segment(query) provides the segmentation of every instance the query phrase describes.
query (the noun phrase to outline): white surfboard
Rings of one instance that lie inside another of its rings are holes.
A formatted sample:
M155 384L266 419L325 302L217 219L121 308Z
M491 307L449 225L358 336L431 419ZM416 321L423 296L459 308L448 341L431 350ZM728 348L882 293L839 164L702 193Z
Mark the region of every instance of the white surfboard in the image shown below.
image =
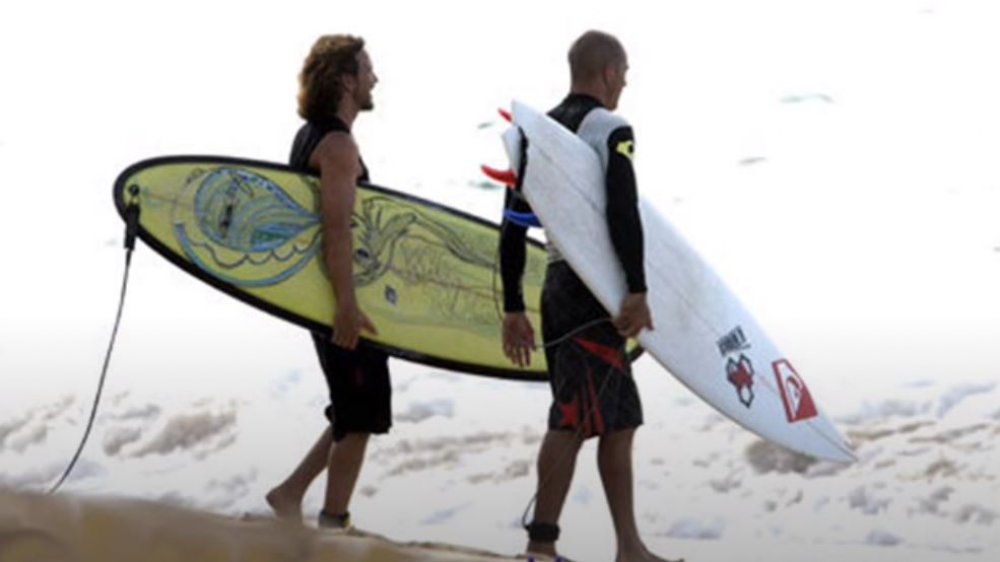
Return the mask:
M787 448L819 458L842 462L856 460L850 444L825 416L791 361L785 357L722 280L654 207L641 199L640 208L643 223L648 301L656 328L644 331L637 337L642 346L673 375L706 402L752 432ZM627 291L623 272L613 250L605 217L605 187L599 155L577 136L547 116L514 101L513 122L528 139L527 163L521 189L544 227L547 236L599 300L614 315ZM514 156L516 133L504 135L509 155Z

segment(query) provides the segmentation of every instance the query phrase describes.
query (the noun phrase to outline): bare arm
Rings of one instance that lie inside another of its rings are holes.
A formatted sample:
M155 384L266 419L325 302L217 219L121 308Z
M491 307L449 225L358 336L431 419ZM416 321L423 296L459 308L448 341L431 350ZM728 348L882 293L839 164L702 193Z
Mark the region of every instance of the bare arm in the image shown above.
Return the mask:
M365 329L374 333L374 327L360 309L357 301L353 280L353 246L351 230L351 223L356 194L356 179L360 172L358 148L349 134L336 132L327 135L319 144L311 157L311 166L320 170L321 200L324 257L337 305L333 323L333 343L349 349L356 347L361 330Z

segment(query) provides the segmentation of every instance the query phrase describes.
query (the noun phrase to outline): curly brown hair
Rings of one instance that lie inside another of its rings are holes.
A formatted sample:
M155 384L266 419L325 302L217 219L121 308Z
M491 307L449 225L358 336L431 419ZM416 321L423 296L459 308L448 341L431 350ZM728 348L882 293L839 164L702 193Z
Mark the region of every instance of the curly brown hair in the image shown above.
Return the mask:
M298 113L304 120L313 121L335 116L343 91L342 86L342 75L356 75L359 69L357 56L364 48L364 39L355 36L338 34L321 36L316 40L304 62L299 76Z

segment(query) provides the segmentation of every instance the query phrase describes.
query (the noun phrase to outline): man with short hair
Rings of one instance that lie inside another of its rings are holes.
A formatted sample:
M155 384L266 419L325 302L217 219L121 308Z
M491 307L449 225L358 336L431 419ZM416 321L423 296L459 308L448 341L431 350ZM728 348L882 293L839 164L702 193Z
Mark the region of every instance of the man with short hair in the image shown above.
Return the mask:
M604 168L607 197L606 215L613 246L625 274L628 290L619 314L613 319L551 244L541 304L542 324L545 353L554 399L550 411L548 429L539 451L537 501L533 520L528 526L528 556L558 559L555 545L560 533L558 520L570 486L579 449L585 439L598 436L598 466L617 537L617 562L666 562L648 551L638 534L634 512L631 456L634 431L642 422L642 408L624 344L644 329L654 329L647 302L643 255L643 237L632 158L634 142L631 126L622 118L612 113L626 84L627 52L613 35L590 30L576 40L569 51L571 86L569 95L548 114L589 144L599 155ZM534 330L525 312L521 286L526 254L526 227L505 219L502 225L500 248L504 297L503 346L506 355L518 366L528 366L535 343ZM520 184L506 196L506 207L520 213L532 212L519 192ZM524 144L523 140L517 181L523 181L525 163Z
M376 329L357 303L353 278L353 247L351 224L358 181L368 181L368 173L350 129L360 112L373 109L372 90L378 81L362 38L346 35L329 35L318 38L305 60L299 78L298 113L306 122L298 131L291 150L290 165L294 168L319 175L324 257L336 304L332 332L313 332L313 340L329 388L331 404L324 410L330 424L293 472L265 497L278 517L301 520L301 503L308 487L324 468L328 471L326 494L318 520L320 527L345 528L350 526L348 507L362 465L369 435L387 432L391 425L391 390L387 355L358 339L363 330L374 334Z

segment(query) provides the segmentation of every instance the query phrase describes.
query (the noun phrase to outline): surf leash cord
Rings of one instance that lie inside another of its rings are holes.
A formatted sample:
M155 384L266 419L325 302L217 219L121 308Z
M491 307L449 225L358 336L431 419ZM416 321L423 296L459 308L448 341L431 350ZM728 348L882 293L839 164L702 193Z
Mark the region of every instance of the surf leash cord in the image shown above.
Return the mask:
M556 467L568 461L570 457L578 454L578 450L565 452L555 460L554 465L547 474L539 474L536 491L526 505L521 518L521 524L524 529L529 530L529 513L537 501L540 490L551 482ZM589 321L550 341L543 341L539 347L541 351L561 344L581 333L600 324L612 321L611 317L607 316ZM502 291L498 286L500 262L500 250L498 246L493 260L492 277L492 283L493 303L498 320L502 322L504 314L499 297ZM599 387L595 400L599 402L607 387L609 376L614 367L609 367L603 381ZM600 406L594 403L585 408L583 418L587 418ZM583 440L584 425L582 423L573 432L575 437ZM560 395L561 387L555 390L554 395ZM564 379L562 385L568 384ZM535 351L540 350L537 346Z
M129 189L130 200L125 207L124 214L126 229L124 244L126 251L125 266L120 293L120 299L109 345L107 350L88 422L78 447L69 464L57 482L48 490L47 494L54 494L61 486L72 472L87 442L93 427L104 386L122 315L128 283L131 260L139 225L140 208L138 204L138 186L132 185Z
M538 474L538 482L536 490L532 497L528 502L522 514L521 523L522 527L530 532L530 527L533 523L529 522L529 513L537 501L542 488L546 487L554 477L556 468L579 454L579 448L573 450L565 451L554 462L547 474ZM583 417L589 417L599 406L598 404L606 389L613 367L609 367L605 377L599 388L595 399L595 403L584 409ZM583 433L585 426L581 422L572 434L581 441L581 447L584 440ZM581 331L580 327L574 331Z

